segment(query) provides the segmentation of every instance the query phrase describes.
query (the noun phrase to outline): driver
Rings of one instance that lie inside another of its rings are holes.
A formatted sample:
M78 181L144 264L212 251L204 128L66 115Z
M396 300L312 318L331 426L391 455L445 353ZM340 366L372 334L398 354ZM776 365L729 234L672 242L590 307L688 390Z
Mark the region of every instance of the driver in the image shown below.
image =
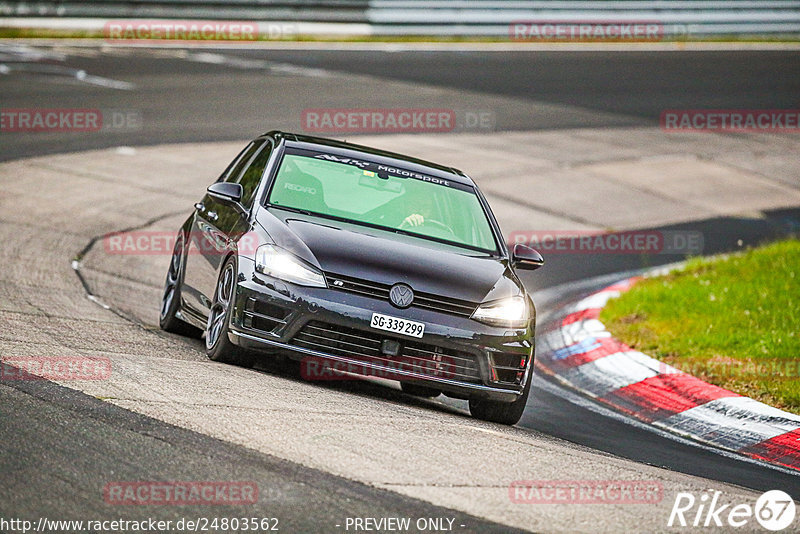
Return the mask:
M405 218L402 224L408 226L412 227L416 227L424 225L425 221L424 215L417 213L413 213Z
M432 220L435 208L435 203L432 195L420 196L416 206L412 209L415 211L403 219L401 226L414 227L424 226L426 217Z

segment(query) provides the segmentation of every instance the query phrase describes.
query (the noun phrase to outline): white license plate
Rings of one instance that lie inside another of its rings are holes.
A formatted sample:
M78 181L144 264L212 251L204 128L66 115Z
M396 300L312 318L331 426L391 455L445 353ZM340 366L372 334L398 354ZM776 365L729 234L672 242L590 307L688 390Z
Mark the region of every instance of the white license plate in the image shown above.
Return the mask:
M373 313L371 320L370 326L377 329L406 335L418 338L422 338L426 324L380 314Z

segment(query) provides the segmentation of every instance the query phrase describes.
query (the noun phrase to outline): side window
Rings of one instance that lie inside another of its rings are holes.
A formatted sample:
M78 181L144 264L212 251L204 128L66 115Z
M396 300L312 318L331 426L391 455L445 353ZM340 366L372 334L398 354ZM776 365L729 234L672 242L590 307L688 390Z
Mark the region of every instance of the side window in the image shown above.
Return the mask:
M263 176L265 168L272 153L272 143L267 142L256 156L248 167L241 176L239 182L243 188L242 204L246 207L251 207L253 202L253 197Z
M241 150L238 154L229 164L223 172L217 179L216 182L221 182L225 180L231 173L234 168L237 164L242 158L245 153L253 146L254 142L250 142L245 148Z
M251 143L229 167L221 178L221 181L230 182L236 182L243 169L250 160L255 152L259 149L264 142L262 139Z

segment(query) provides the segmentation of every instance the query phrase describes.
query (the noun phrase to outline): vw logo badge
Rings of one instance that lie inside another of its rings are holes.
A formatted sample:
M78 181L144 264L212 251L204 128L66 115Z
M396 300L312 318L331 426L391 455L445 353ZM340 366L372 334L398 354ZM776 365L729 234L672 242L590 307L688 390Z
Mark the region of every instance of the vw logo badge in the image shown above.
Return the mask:
M389 294L390 301L397 307L402 308L406 308L410 306L414 299L414 294L412 288L405 284L399 283L391 287Z

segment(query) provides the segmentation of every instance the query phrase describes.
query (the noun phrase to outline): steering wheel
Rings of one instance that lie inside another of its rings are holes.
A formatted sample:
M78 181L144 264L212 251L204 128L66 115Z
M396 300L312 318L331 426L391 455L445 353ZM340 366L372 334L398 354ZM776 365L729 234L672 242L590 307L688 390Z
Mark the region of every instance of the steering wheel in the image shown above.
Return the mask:
M455 233L453 231L449 226L442 222L434 219L424 219L424 220L421 226L428 226L428 225L436 227L443 231L450 236L455 237ZM405 219L399 226L400 229L408 228L410 226Z

